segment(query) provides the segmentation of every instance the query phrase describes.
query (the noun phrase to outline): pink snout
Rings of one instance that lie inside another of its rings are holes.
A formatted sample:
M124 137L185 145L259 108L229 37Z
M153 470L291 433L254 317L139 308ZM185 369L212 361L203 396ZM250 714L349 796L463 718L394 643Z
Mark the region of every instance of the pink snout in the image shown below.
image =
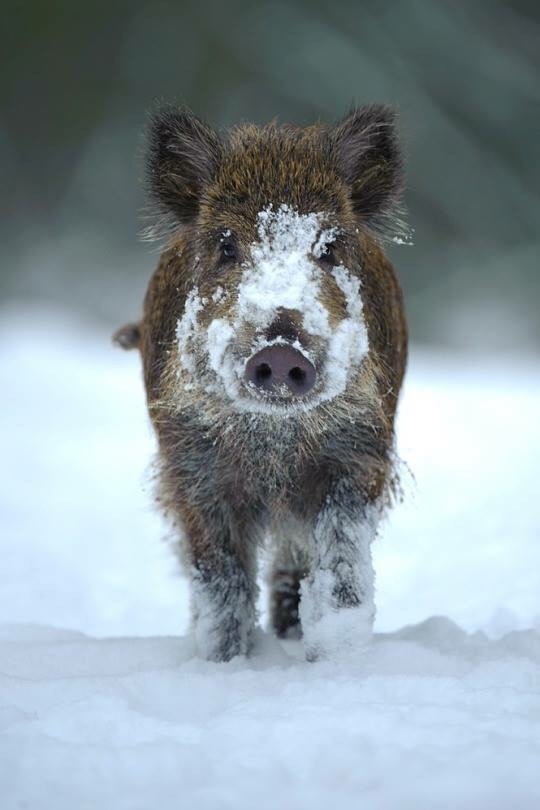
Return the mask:
M279 389L286 386L295 397L301 397L307 394L314 386L316 379L316 370L312 363L299 351L288 345L277 344L264 348L251 357L245 367L245 379L257 389L271 393L279 393Z

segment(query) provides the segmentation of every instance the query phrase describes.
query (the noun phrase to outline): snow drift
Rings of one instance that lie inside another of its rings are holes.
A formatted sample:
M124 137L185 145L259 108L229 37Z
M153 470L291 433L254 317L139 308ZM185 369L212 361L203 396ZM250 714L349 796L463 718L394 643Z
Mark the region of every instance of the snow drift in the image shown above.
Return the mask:
M196 660L187 626L187 592L150 501L147 467L152 451L136 357L109 349L107 336L90 332L54 313L6 311L0 322L0 376L3 394L1 489L0 648L0 804L3 810L22 807L79 808L326 808L331 803L345 808L538 808L540 801L540 645L539 622L540 562L538 484L540 375L538 364L483 357L480 362L413 351L399 422L400 451L413 470L405 503L392 514L374 550L378 615L374 642L366 651L328 662L305 664L297 642L279 643L261 629L253 658L217 665Z

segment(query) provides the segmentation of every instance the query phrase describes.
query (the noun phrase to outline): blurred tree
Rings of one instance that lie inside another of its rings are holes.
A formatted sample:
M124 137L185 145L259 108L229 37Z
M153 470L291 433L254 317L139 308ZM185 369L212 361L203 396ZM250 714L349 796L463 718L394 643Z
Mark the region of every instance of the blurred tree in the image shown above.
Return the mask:
M414 338L468 344L510 345L540 338L538 251L539 217L537 141L539 98L538 4L534 2L405 0L399 4L372 0L306 0L296 2L125 0L76 4L62 0L27 0L25 4L5 2L1 74L0 154L3 172L2 258L0 288L4 297L34 296L54 301L113 320L135 312L155 257L135 241L143 198L139 182L141 137L146 111L156 98L182 101L219 126L241 119L307 121L340 116L351 102L386 101L399 106L409 157L409 210L416 233L415 248L392 248L406 290Z

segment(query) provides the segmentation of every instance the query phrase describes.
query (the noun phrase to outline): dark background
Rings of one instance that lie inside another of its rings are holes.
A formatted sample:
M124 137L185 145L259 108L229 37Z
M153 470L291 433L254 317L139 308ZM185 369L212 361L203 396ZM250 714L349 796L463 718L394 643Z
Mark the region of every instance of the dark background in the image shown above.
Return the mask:
M415 245L389 248L405 288L413 337L418 341L476 350L532 350L540 339L539 227L539 6L537 2L469 2L306 0L302 2L194 2L142 2L138 0L86 3L29 1L4 3L2 48L0 134L3 208L0 227L0 294L4 303L50 303L111 328L138 314L146 282L156 260L156 249L138 241L144 200L140 180L145 112L156 99L179 100L220 127L245 119L262 122L271 118L299 123L340 117L352 102L384 101L397 105L409 160L407 201Z

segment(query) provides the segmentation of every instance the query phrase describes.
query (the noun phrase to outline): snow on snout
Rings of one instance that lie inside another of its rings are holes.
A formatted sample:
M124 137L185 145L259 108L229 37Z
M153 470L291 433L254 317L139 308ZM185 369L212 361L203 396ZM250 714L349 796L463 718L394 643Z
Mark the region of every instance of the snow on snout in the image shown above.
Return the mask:
M297 310L302 313L304 330L310 334L330 337L328 314L318 297L320 289L321 271L309 258L309 254L320 255L323 245L335 237L335 229L327 229L320 232L320 215L314 214L301 215L283 204L276 212L270 207L258 214L259 223L258 230L260 241L252 246L252 265L245 270L238 292L238 317L261 328L266 328L277 315L279 308Z
M307 334L324 339L327 347L324 368L317 369L321 382L316 393L304 406L310 407L341 394L347 385L350 369L359 363L369 350L367 331L363 316L360 281L341 265L331 271L336 284L344 294L347 306L347 316L335 327L331 326L328 312L320 299L324 271L313 261L320 256L325 244L335 239L337 228L322 228L322 215L317 213L301 214L285 204L274 210L272 206L258 213L258 241L251 246L251 261L245 267L237 292L237 298L231 317L212 319L205 336L207 364L230 398L243 409L251 410L255 405L243 389L242 383L247 357L240 359L234 353L235 340L243 325L254 327L258 335L252 347L253 353L265 345L262 335L282 309L301 312L303 329ZM197 334L199 313L208 302L199 296L195 287L188 296L183 317L179 321L177 331L180 363L187 372L194 373L195 367L192 352L193 339ZM312 360L309 350L297 342L294 346ZM217 300L222 300L222 290Z

